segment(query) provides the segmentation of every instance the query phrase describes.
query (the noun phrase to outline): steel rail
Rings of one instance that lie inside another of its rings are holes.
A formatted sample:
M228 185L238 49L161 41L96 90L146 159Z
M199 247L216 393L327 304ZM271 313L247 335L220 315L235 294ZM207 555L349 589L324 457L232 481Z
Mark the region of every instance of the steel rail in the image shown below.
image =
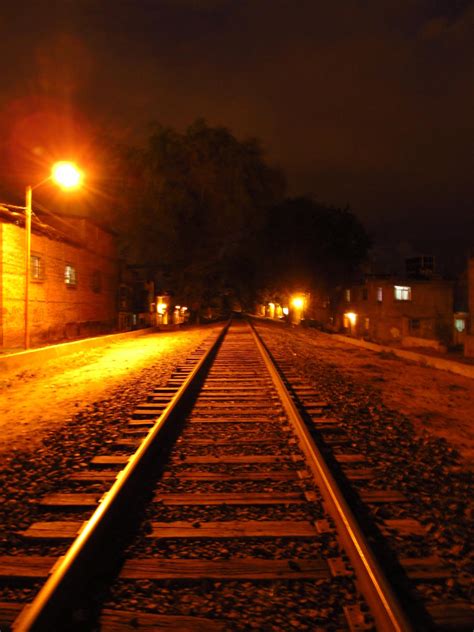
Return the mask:
M230 325L228 321L214 342L199 361L180 387L136 451L130 458L124 469L119 472L113 485L103 496L99 505L63 557L59 558L49 577L32 602L25 606L13 623L12 628L13 632L46 632L69 629L60 625L66 616L71 614L71 605L78 601L75 593L83 591L84 575L89 564L98 565L98 560L104 557L110 535L108 529L115 519L127 511L127 500L135 489L140 478L149 465L151 459L162 446L158 444L173 421L180 417L185 405L186 397L203 376L211 363Z
M329 512L337 525L342 544L356 572L357 584L370 608L378 629L383 632L413 632L414 629L372 551L327 464L322 454L312 438L265 345L253 326L249 324L258 348L263 358L290 422L296 430L303 451L325 501Z

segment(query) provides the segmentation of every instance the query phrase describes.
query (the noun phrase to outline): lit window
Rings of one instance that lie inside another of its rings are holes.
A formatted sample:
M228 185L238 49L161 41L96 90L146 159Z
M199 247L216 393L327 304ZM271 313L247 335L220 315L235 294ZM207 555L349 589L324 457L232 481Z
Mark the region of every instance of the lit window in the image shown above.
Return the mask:
M102 280L100 271L96 270L92 272L91 283L91 288L93 292L97 293L101 292L102 286Z
M351 300L351 291L350 289L346 289L345 292L345 298L346 302L350 302Z
M65 269L65 274L64 278L65 280L65 284L69 287L76 287L77 283L77 276L75 267L69 264L66 264Z
M382 302L383 298L383 288L381 287L377 287L377 302Z
M411 287L407 286L394 286L394 291L395 299L401 301L407 301L411 300Z
M365 320L365 330L368 331L369 331L370 325L370 319L366 317Z
M466 323L464 319L460 318L455 318L454 324L455 328L458 332L463 332L465 331Z
M30 276L31 280L36 281L44 281L44 271L43 260L40 256L32 254L30 258Z

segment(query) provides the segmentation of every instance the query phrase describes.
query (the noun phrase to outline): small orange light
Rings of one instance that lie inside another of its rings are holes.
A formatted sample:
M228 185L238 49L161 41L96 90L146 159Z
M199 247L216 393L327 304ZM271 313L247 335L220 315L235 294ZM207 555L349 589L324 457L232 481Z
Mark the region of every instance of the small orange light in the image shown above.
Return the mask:
M355 325L357 320L357 314L352 312L349 312L344 314L344 316L349 320L352 325Z
M301 297L294 297L292 300L292 305L297 309L302 309L304 305L304 299Z

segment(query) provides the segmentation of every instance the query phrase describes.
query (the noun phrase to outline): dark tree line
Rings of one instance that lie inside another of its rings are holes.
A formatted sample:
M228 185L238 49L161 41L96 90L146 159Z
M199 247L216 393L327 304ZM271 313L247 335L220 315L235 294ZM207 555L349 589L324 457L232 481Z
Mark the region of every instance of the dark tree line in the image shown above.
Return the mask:
M349 281L357 275L360 264L365 260L371 242L363 226L349 208L342 209L318 203L307 197L286 198L280 205L270 209L262 240L266 242L266 255L262 263L262 280L260 284L267 288L276 286L289 292L305 288L317 288L323 292Z
M281 171L266 164L260 143L254 139L239 141L226 128L209 126L202 120L198 120L181 133L173 129L156 125L144 147L110 152L108 164L114 166L116 199L111 218L121 237L125 256L130 263L142 264L156 270L167 290L173 291L178 300L197 308L230 295L248 307L257 290L266 287L287 287L311 285L316 277L321 285L336 283L349 277L366 255L369 241L361 224L349 210L329 207L305 198L285 199L285 180Z

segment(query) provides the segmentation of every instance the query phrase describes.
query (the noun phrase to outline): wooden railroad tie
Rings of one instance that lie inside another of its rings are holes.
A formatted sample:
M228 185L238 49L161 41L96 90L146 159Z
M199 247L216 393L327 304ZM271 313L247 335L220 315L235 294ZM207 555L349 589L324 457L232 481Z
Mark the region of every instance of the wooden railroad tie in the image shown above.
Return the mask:
M292 455L281 456L267 455L232 455L212 456L207 455L203 456L195 456L173 457L173 463L206 464L244 464L267 463L277 463L284 464L290 462L296 462L291 458Z
M170 559L158 559L134 559L126 561L120 573L120 579L143 579L158 580L162 579L187 580L191 579L200 580L204 579L225 580L275 580L298 579L330 579L331 575L328 564L325 560L321 559L272 560L256 558L234 558L222 560Z
M153 630L166 630L170 632L225 632L228 628L228 623L224 621L216 619L210 619L196 616L162 615L143 612L116 610L106 609L101 612L100 621L100 630L103 632L116 632L119 630L147 630L151 632Z
M167 522L151 522L152 531L148 534L148 538L195 538L226 539L263 537L268 538L309 538L317 536L321 532L318 525L309 521L281 521L254 521L192 522L187 521ZM32 523L26 530L17 533L26 539L49 540L71 540L79 534L87 522L75 521L44 521Z
M10 629L14 621L20 613L23 608L25 604L16 602L0 602L0 629Z
M43 521L32 523L26 530L18 532L22 537L29 539L41 539L64 540L69 540L75 538L80 532L85 523L80 521Z
M248 417L242 414L236 415L230 415L224 414L220 417L203 416L197 417L193 415L190 417L188 421L193 424L198 423L221 424L235 424L248 423L252 424L261 423L282 423L281 413L276 412L273 416L258 416L253 415Z
M79 472L72 474L69 478L69 480L88 482L95 482L115 480L118 474L122 470L87 470Z
M258 505L289 504L301 504L316 500L316 494L310 492L260 493L212 493L204 494L184 493L156 494L155 498L155 502L160 502L165 505Z
M240 435L236 438L227 438L221 439L216 437L214 438L203 438L197 433L192 434L188 434L182 440L178 440L178 445L207 446L222 446L224 445L237 446L253 444L262 445L278 445L276 444L292 445L296 445L296 440L291 438L277 436L272 438L269 434L245 433L245 435Z
M255 472L242 472L233 474L214 472L200 471L194 470L192 471L183 471L176 474L172 472L165 472L162 477L164 479L186 480L195 481L256 481L260 480L277 481L286 481L302 479L309 476L307 472L299 470L281 470L273 471L271 470Z
M239 505L302 504L306 502L316 500L315 492L307 491L306 492L256 493L232 493L222 492L196 494L192 493L156 493L153 501L168 505ZM53 507L65 507L76 508L95 507L100 501L103 495L99 493L54 493L43 497L39 502L40 506Z
M395 490L360 490L359 495L364 502L369 503L385 503L404 502L408 502L408 499L402 493Z
M181 521L169 523L156 522L151 523L152 530L148 537L152 538L209 538L214 539L268 537L274 538L283 537L305 538L318 536L318 531L314 524L308 521L236 521L214 522L191 522Z
M385 519L381 528L382 533L385 535L389 535L391 531L395 531L400 535L415 535L426 536L427 528L418 521L414 519Z
M428 604L426 609L435 623L437 629L444 630L468 630L472 628L472 624L474 620L474 604L463 600L459 600L452 602L444 602Z
M366 461L366 456L362 454L342 453L335 453L334 458L340 463L360 463Z

